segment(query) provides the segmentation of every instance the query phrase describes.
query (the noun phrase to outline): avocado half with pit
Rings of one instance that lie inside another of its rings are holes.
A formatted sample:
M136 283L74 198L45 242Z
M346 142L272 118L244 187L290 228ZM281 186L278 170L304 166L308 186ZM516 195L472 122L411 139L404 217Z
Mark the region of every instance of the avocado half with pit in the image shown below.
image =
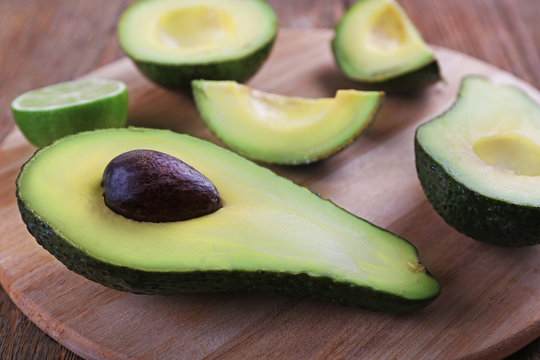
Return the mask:
M522 91L512 86L495 84L483 77L467 77L463 81L456 103L445 113L418 128L415 139L416 163L419 179L428 198L437 212L454 228L474 239L496 245L513 247L540 244L540 106Z
M116 289L148 294L162 294L237 291L275 292L308 297L376 310L397 312L414 310L426 306L440 293L439 284L419 261L417 251L413 245L397 236L353 215L307 190L236 154L206 141L165 130L128 128L94 131L67 137L38 151L23 167L17 180L17 199L22 218L37 241L70 269L92 280ZM195 169L212 182L221 198L221 207L212 213L187 220L158 223L132 220L113 211L105 204L101 175L114 157L136 149L155 150L181 160Z
M273 9L263 0L144 0L131 5L122 15L118 24L118 36L120 44L125 53L132 59L141 72L154 82L165 87L189 91L191 79L226 79L245 81L257 71L269 55L278 30L278 19Z
M349 90L338 90L334 98L311 99L285 96L263 92L232 81L215 81L195 80L192 84L194 98L201 117L210 130L231 149L251 159L271 163L292 165L309 163L326 158L349 145L357 137L372 123L382 104L384 93Z
M368 84L374 84L379 88L391 91L400 91L420 89L440 80L440 72L434 53L426 43L407 15L397 2L393 0L360 0L349 9L337 25L332 43L333 53L338 66L346 77L352 80Z

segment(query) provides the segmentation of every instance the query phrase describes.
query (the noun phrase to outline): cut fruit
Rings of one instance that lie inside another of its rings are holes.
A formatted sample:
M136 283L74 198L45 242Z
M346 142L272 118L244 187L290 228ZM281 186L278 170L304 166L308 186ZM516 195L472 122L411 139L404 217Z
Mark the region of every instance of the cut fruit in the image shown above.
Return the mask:
M56 84L24 93L15 99L11 105L13 115L16 123L29 142L39 147L48 145L62 137L79 132L103 128L118 127L124 127L127 121L128 105L128 93L125 84L119 81L102 79L86 79Z
M166 87L185 90L190 88L190 81L194 79L225 79L245 81L257 71L269 54L278 30L278 19L272 8L263 0L155 0L137 2L126 10L119 21L118 28L119 41L126 54L132 59L143 74L156 83Z
M497 85L484 78L467 76L463 81L457 101L450 110L418 128L415 141L417 171L425 193L435 209L448 223L459 231L477 240L496 245L517 247L540 244L540 106L519 89L506 85Z
M284 178L212 143L170 131L131 128L88 132L65 138L37 152L23 167L17 181L17 194L19 209L29 230L43 246L71 269L93 280L114 288L138 293L161 294L227 291L262 291L304 296L382 311L408 311L424 307L438 295L440 288L438 283L419 262L417 251L412 244L353 215ZM138 222L117 214L106 206L101 185L103 171L112 158L128 151L141 148L158 151L174 156L195 168L215 185L221 196L223 207L211 214L188 220L164 223Z
M373 121L382 104L384 92L365 92L353 90L339 90L334 98L310 99L284 96L262 92L231 81L213 81L195 80L193 84L193 92L196 104L203 121L216 136L232 149L249 158L269 163L286 164L305 164L325 158L346 147Z
M421 88L439 80L440 76L438 66L433 52L424 41L416 28L396 1L392 0L360 0L348 10L336 28L336 33L332 43L335 59L344 74L350 79L365 83L375 83L382 88L389 90L411 90Z

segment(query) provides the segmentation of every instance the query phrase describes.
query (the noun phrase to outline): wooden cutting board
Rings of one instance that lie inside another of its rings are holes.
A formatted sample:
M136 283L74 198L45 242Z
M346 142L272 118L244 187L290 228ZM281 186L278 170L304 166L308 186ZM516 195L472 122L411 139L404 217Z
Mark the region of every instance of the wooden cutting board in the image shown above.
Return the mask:
M497 248L474 241L456 232L436 214L422 192L415 172L413 148L414 131L419 124L444 111L455 99L461 77L466 74L485 75L498 82L516 84L540 102L540 95L536 90L503 71L454 51L440 48L436 51L446 80L415 96L388 96L374 125L350 146L330 159L309 166L293 167L271 166L274 171L312 189L350 211L408 239L419 249L421 260L440 281L443 289L439 298L423 311L405 315L389 315L303 299L261 294L226 294L178 296L141 296L115 291L89 281L71 272L39 246L27 232L16 207L14 182L20 167L35 150L16 129L6 140L0 150L0 213L3 220L0 226L0 282L17 306L46 333L79 355L92 359L139 359L256 358L274 359L297 358L416 359L492 359L501 358L519 349L540 335L540 246L518 249ZM333 33L328 30L282 30L270 58L250 84L259 89L283 94L310 97L331 97L339 88L355 88L355 84L344 79L334 64L329 43ZM130 91L130 121L132 125L166 128L216 141L202 124L190 99L154 86L140 75L128 59L123 59L95 71L87 76L119 79L127 83Z

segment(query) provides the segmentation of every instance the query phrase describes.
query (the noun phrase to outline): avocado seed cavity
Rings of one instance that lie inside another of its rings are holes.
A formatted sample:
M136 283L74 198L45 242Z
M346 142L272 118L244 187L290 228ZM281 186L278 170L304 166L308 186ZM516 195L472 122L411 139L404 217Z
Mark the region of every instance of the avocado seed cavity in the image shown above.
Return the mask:
M514 172L517 176L540 176L540 147L533 141L525 136L515 133L501 134L480 139L473 144L473 150L480 159L497 168Z
M368 35L368 44L383 51L393 51L402 47L408 41L408 32L402 16L397 8L389 4L387 4L376 14L374 23Z
M105 204L114 212L128 218L139 221L154 222L170 222L190 219L213 213L222 207L222 202L218 191L210 180L194 168L173 156L155 150L138 149L121 154L110 161L104 171L102 184L104 191Z

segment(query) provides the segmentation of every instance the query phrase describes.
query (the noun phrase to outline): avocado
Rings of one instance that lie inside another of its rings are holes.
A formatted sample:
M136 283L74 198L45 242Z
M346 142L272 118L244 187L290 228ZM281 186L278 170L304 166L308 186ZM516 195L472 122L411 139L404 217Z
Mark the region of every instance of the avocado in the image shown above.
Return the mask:
M269 55L278 31L278 19L273 9L263 0L199 0L195 2L188 0L145 0L134 3L122 15L118 24L118 39L123 50L130 57L141 72L151 80L164 87L180 90L189 90L191 79L226 79L245 81L257 71Z
M116 289L147 294L163 294L235 291L277 292L282 294L303 296L376 310L398 312L409 311L426 306L440 293L439 284L419 261L417 251L413 245L397 236L353 215L298 185L232 152L203 140L165 130L127 128L87 132L64 138L36 152L22 168L16 183L19 209L30 232L41 245L72 270L92 280ZM161 152L177 158L196 169L213 183L221 196L222 208L210 214L183 221L157 223L136 221L115 213L105 205L101 183L105 167L115 156L137 149L147 149Z
M416 129L415 148L417 173L425 193L434 208L447 223L471 238L490 244L512 247L540 244L540 141L540 106L522 91L512 86L495 84L485 78L472 76L463 79L457 102L446 112Z
M285 96L263 92L232 81L216 81L194 80L192 84L194 98L201 117L210 130L224 143L230 148L248 158L269 163L293 165L310 163L327 157L346 147L372 123L382 104L384 92L365 92L353 90L338 90L334 98L311 99Z
M436 82L440 79L440 71L434 53L426 43L405 12L395 0L360 0L349 9L337 25L332 43L334 57L340 69L347 78L362 83L375 85L380 89L384 89L388 91L411 91L421 89Z

